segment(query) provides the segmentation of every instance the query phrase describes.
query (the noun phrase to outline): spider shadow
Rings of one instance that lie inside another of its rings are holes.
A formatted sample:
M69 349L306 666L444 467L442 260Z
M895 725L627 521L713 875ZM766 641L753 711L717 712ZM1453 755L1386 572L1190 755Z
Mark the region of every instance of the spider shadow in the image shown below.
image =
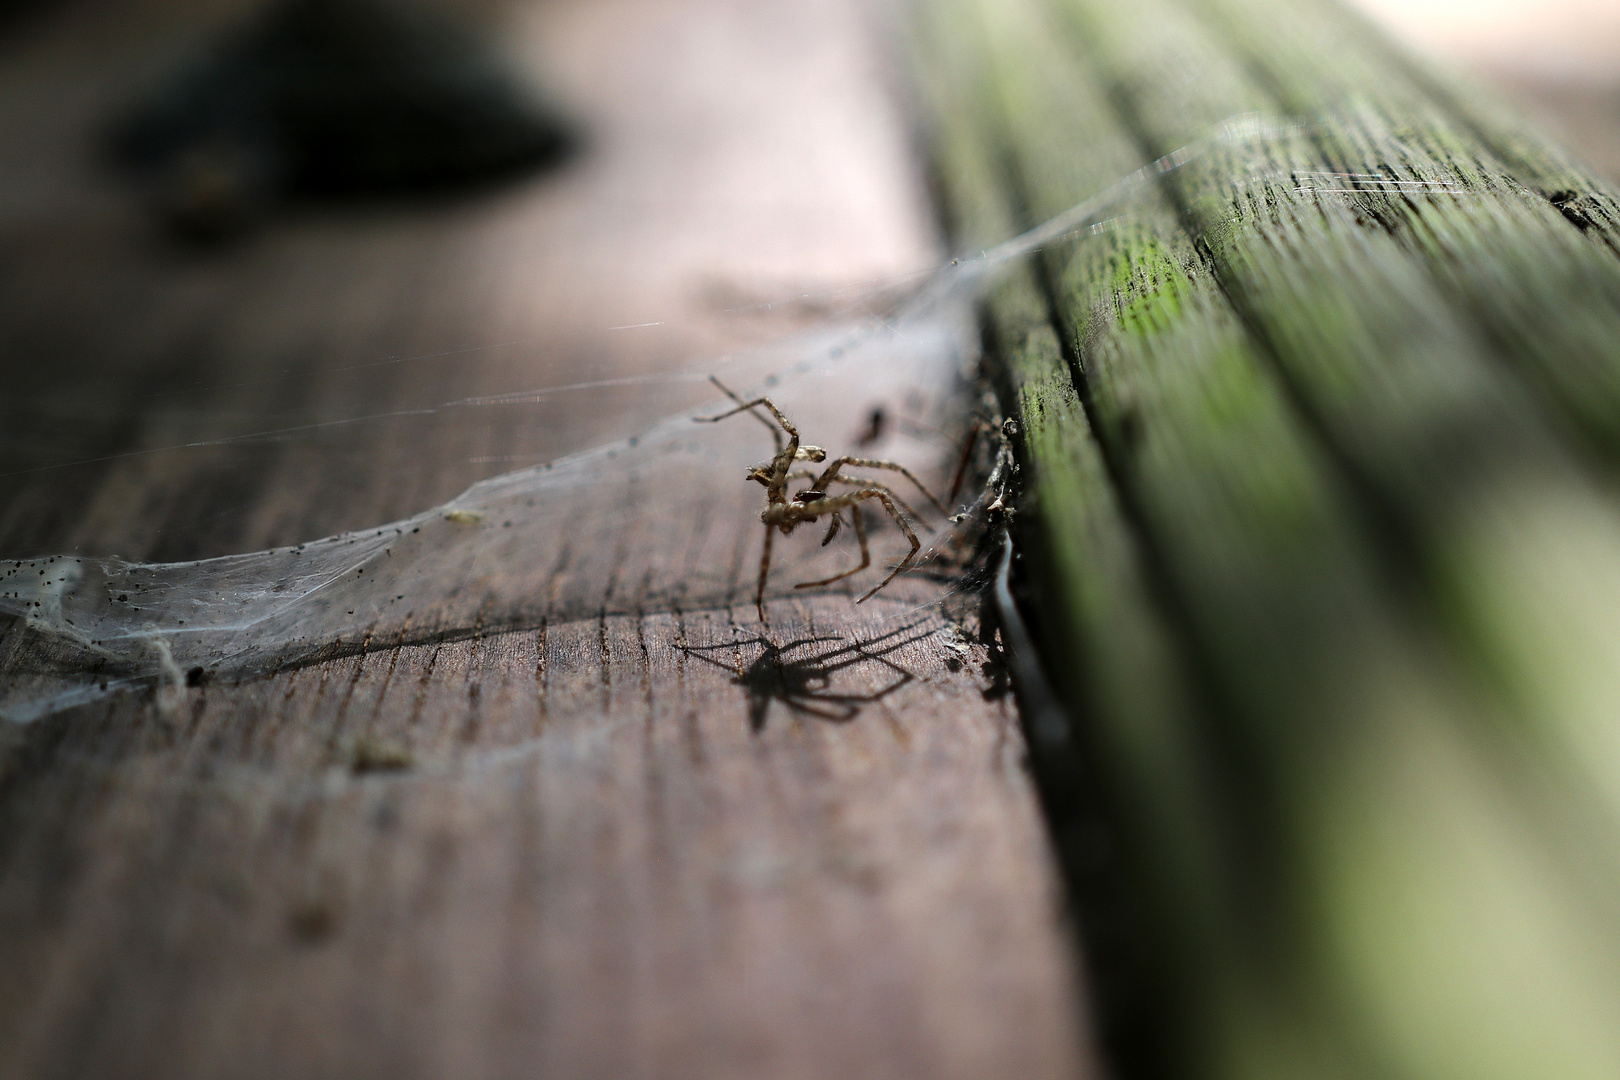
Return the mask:
M849 640L836 635L808 636L778 645L763 635L704 646L677 645L679 651L732 674L732 681L748 694L750 730L757 734L764 729L772 701L780 702L794 713L842 724L853 720L865 706L879 701L916 679L915 674L888 657L905 646L930 635L913 625L903 626L867 641ZM896 678L879 689L863 693L845 693L833 689L833 678L840 672L868 663L878 664L892 672ZM759 645L760 654L745 666L729 664L708 654L747 645ZM837 643L837 648L816 648Z

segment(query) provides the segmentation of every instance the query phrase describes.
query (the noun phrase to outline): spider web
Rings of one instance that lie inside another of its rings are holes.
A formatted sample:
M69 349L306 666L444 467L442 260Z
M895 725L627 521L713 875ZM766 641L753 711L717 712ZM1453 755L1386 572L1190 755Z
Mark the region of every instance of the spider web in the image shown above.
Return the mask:
M445 503L399 521L286 547L187 562L139 563L112 557L53 556L0 563L0 611L21 617L35 646L0 695L0 709L9 720L27 720L133 685L176 682L190 671L237 679L371 642L408 642L475 626L488 630L615 614L715 607L752 599L759 562L761 488L743 481L744 468L771 457L771 437L746 415L711 425L694 422L730 405L717 392L715 403L670 416L629 437L477 483ZM906 402L906 414L882 449L917 470L936 491L949 481L947 428L959 427L971 355L955 298L936 296L890 320L824 327L800 339L710 365L711 371L742 391L768 394L814 441L819 417L837 414L847 427L846 390L855 372L870 397ZM768 597L788 595L797 581L834 574L859 560L851 529L824 548L811 525L775 545ZM873 573L884 572L908 547L897 531L872 524ZM937 512L927 512L917 531L933 543L951 536ZM925 592L898 579L889 591L919 597ZM908 503L928 507L916 493L899 492Z
M745 416L712 425L694 422L730 407L718 393L711 404L664 418L634 435L477 483L447 502L399 521L286 547L186 562L154 563L65 555L0 562L0 611L18 617L28 632L0 694L0 716L20 723L133 686L179 687L189 677L248 678L317 657L387 645L606 615L719 607L752 600L759 563L761 491L742 475L773 452L769 436ZM720 377L742 394L768 394L813 444L834 417L847 423L850 391L907 404L880 456L904 463L943 495L967 434L977 351L971 303L1000 270L1040 247L1102 227L1160 175L1188 166L1214 144L1272 136L1276 127L1251 116L1227 124L1208 139L1165 156L1052 220L987 251L940 268L880 316L823 325L806 334L668 378ZM983 497L970 491L952 520L926 510L915 526L925 546L915 566L928 577L896 577L885 593L921 604L938 602L940 571L952 564L983 522L972 511ZM831 576L859 559L852 528L824 547L814 525L775 543L766 601L794 594L794 583ZM908 548L902 536L874 514L869 521L874 566L832 590L857 595L877 582ZM920 508L928 504L900 483L891 486Z

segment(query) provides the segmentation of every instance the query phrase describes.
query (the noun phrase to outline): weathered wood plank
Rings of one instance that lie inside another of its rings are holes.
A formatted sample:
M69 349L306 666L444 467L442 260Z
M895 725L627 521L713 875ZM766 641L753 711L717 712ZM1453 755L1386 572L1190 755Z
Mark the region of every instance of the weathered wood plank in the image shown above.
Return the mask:
M1612 332L1620 300L1620 226L1612 190L1589 176L1570 172L1547 153L1515 155L1510 163L1476 137L1476 127L1440 102L1385 47L1343 48L1335 44L1354 31L1355 20L1331 1L1306 5L1246 1L1203 5L1202 22L1231 50L1273 102L1289 116L1333 118L1312 132L1312 141L1325 161L1377 163L1371 174L1343 180L1344 199L1428 263L1436 283L1485 335L1500 362L1538 384L1613 459L1615 417L1620 416L1620 346ZM1520 179L1512 162L1541 162L1534 176Z
M1172 615L1154 592L1156 568L1127 509L1130 490L1117 485L1079 393L1091 387L1073 377L1034 267L1017 267L985 304L994 379L1017 422L1022 499L1017 522L1025 573L1056 687L1081 710L1075 741L1084 749L1078 760L1034 756L1071 888L1088 928L1087 953L1104 1035L1114 1056L1134 1069L1163 1055L1166 998L1207 980L1209 960L1197 929L1188 927L1165 896L1209 896L1212 875L1198 871L1212 847L1200 769L1188 730L1202 710L1195 678L1187 667ZM997 76L980 47L991 14L940 5L920 29L932 97L933 134L955 235L969 251L1018 232L1029 210L1009 198L1007 133ZM1118 145L1118 133L1100 113L1069 111L1072 123L1096 125L1081 138L1094 152ZM1059 77L1036 41L1026 40L1034 78ZM1151 803L1132 797L1142 789L1165 793ZM1015 20L1028 13L1005 7L994 14ZM1135 167L1103 159L1098 171Z
M885 593L858 610L838 596L773 601L767 628L746 608L669 609L490 630L429 608L404 633L243 682L203 681L165 711L141 693L6 731L0 768L0 1075L59 1076L1073 1076L1091 1070L1070 945L1012 703L990 658L932 612ZM119 189L85 170L78 146L148 64L221 10L156 1L92 9L12 43L0 82L0 236L0 548L8 556L76 548L142 558L187 558L292 542L425 509L477 479L641 428L709 392L668 382L504 409L450 409L269 439L128 456L128 452L594 378L657 375L795 328L804 311L763 316L722 309L915 270L937 256L891 102L871 71L864 6L852 3L558 3L497 12L591 127L593 151L561 175L459 203L293 209L246 245L202 254L163 247ZM690 552L693 520L756 559L758 520L711 503L686 507L682 520L624 513L637 544ZM830 441L854 441L875 400L853 393L801 418ZM116 454L78 468L19 471Z
M1327 68L1346 63L1379 69L1380 81L1356 86L1357 94L1380 97L1391 91L1381 80L1392 79L1397 94L1412 105L1443 110L1448 126L1465 128L1472 143L1469 154L1484 146L1516 180L1550 200L1570 207L1566 217L1583 230L1600 229L1598 240L1613 248L1616 222L1620 220L1611 174L1608 184L1593 184L1593 175L1552 138L1507 106L1493 86L1513 83L1511 77L1484 80L1491 85L1459 84L1451 74L1438 72L1427 62L1408 53L1349 5L1331 1L1276 11L1284 26L1266 27L1266 34L1282 37L1280 53L1265 62L1269 64L1299 45L1320 50L1318 56ZM1578 145L1582 156L1608 155L1613 149L1601 144L1603 128L1592 130L1593 144ZM1305 21L1298 17L1307 10L1313 17Z
M748 1075L1070 1075L1074 1062L1051 1052L1076 1023L1062 992L1067 958L1050 944L1051 890L1010 701L984 706L979 677L948 671L939 618L880 603L853 622L841 597L778 611L768 639L784 646L774 664L744 611L687 612L563 625L437 646L390 648L247 685L198 687L170 720L139 701L32 730L7 782L0 902L6 933L1 1040L12 1075ZM837 707L836 695L878 693L901 684L842 723L796 710Z
M1163 611L1156 601L1131 522L1113 485L1102 449L1089 437L1086 413L1049 316L1047 301L1031 268L1018 265L990 292L985 308L987 346L997 362L986 370L1020 425L1015 439L1022 499L1017 515L1020 576L1030 588L1041 636L1051 654L1065 658L1049 670L1057 690L1101 722L1082 725L1032 756L1071 895L1088 933L1086 948L1091 993L1103 1036L1115 1052L1125 1056L1160 1039L1158 992L1188 966L1197 943L1187 941L1170 914L1152 909L1161 885L1165 894L1200 887L1174 859L1162 859L1156 842L1168 833L1195 846L1206 839L1195 823L1198 812L1175 797L1192 795L1198 784L1181 734L1195 697ZM929 20L916 27L927 62L920 70L952 234L967 251L998 243L1019 230L1017 211L1006 199L1001 150L984 114L991 101L972 93L984 59L953 26ZM1146 822L1108 814L1096 792L1113 789L1122 800L1141 788L1167 793Z
M941 136L944 183L964 215L983 221L997 187L1004 207L1027 206L1026 225L1060 212L1156 156L1202 140L1233 114L1257 113L1311 126L1218 145L1111 220L1102 232L1038 257L1076 385L1089 398L1091 431L1029 442L1028 534L1072 547L1071 564L1083 566L1088 536L1061 537L1067 501L1094 498L1085 486L1055 487L1039 463L1100 444L1164 620L1199 696L1174 719L1172 747L1197 766L1178 791L1150 786L1122 741L1099 736L1141 721L1125 703L1070 690L1112 803L1127 840L1152 849L1124 855L1157 912L1169 917L1189 965L1161 989L1157 1045L1123 1047L1132 1068L1204 1075L1540 1075L1555 1042L1560 1074L1601 1075L1614 1066L1616 987L1559 940L1612 941L1615 925L1601 912L1615 887L1611 778L1589 760L1613 725L1576 704L1613 679L1613 595L1592 595L1614 560L1613 497L1570 447L1567 413L1541 411L1515 379L1534 367L1476 314L1490 282L1524 258L1608 259L1546 206L1527 200L1507 242L1499 218L1469 245L1403 244L1321 181L1330 174L1379 174L1383 161L1363 115L1323 113L1332 78L1313 83L1300 45L1290 73L1322 94L1308 107L1277 99L1192 5L1064 3L936 5L932 55L958 82L935 116L942 132L979 124L977 137ZM1049 669L1099 668L1113 648L1108 626L1069 595L1034 592L1034 605L1069 630L1047 640ZM1539 318L1614 323L1603 289L1537 299ZM1053 365L1035 339L1000 343L1012 372ZM1028 317L1028 299L992 299L991 324ZM1415 219L1446 196L1393 198ZM1457 247L1493 264L1462 272L1449 262ZM1435 215L1458 233L1472 220L1449 204ZM1251 23L1245 40L1271 63L1267 41ZM1601 370L1608 344L1579 358ZM1515 287L1505 309L1535 290Z
M1593 591L1620 557L1620 532L1611 494L1566 453L1558 435L1531 408L1523 387L1503 375L1467 314L1453 306L1421 260L1335 198L1311 198L1285 183L1234 196L1230 177L1243 177L1245 168L1285 177L1334 165L1293 143L1281 152L1298 158L1278 163L1269 147L1246 161L1236 149L1221 168L1179 173L1172 183L1182 211L1208 247L1212 267L1255 337L1373 519L1395 570L1406 560L1463 649L1488 648L1478 665L1495 678L1525 677L1554 638L1584 658L1535 690L1523 685L1502 688L1537 718L1535 737L1574 743L1551 753L1586 758L1579 741L1608 727L1607 719L1583 713L1576 700L1615 666L1602 652L1617 645L1610 634L1583 629L1602 625L1611 600ZM1242 87L1235 64L1203 46L1197 26L1168 9L1152 20L1096 20L1094 41L1122 34L1119 56L1168 55L1212 74L1195 95L1169 93L1145 66L1114 74L1137 95L1130 114L1151 130L1174 129L1161 142L1178 145L1191 135L1193 117L1264 103L1257 90ZM1570 299L1544 317L1604 320L1620 328L1620 313ZM1614 778L1592 778L1611 800ZM1521 600L1502 605L1498 590L1513 591Z

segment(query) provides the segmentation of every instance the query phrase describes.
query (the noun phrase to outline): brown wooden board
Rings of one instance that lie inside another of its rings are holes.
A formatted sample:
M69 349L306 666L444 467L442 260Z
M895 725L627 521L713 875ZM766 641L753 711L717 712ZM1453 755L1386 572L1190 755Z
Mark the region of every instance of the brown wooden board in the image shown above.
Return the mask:
M858 620L833 597L780 610L766 640L744 611L685 612L561 625L435 646L387 648L238 687L200 687L167 719L138 699L38 728L12 756L4 810L4 1041L8 1075L360 1076L573 1075L741 1076L1073 1074L1073 1011L1041 831L1024 777L1016 719L1005 699L986 702L977 675L938 644L939 620L878 607Z
M809 596L771 602L769 628L759 625L742 587L735 605L489 627L417 613L415 643L372 639L257 680L205 679L165 703L136 692L7 731L0 781L0 1076L1075 1076L1090 1066L1064 914L1003 676L922 598ZM425 510L479 479L627 433L712 395L698 384L627 387L507 409L443 408L445 402L534 386L681 370L724 351L816 325L848 282L907 274L937 260L932 226L862 4L617 2L471 6L588 131L588 151L558 172L458 200L288 207L242 243L199 251L167 242L129 191L94 166L90 136L135 87L241 7L136 2L76 5L0 41L0 556L77 552L179 560L296 542ZM829 442L855 440L873 402L857 392L808 417ZM735 520L739 551L758 542L753 509ZM14 624L0 646L13 660L31 646Z

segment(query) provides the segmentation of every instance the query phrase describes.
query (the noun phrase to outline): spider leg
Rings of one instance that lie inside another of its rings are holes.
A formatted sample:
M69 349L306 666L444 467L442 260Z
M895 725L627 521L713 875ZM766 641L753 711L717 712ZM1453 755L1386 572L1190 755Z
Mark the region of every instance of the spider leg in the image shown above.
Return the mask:
M973 452L981 433L989 426L980 418L976 418L970 430L953 476L947 502L954 504L966 478L967 471L972 459Z
M898 511L888 496L879 491L853 493L859 498L875 498L884 504L885 508L911 544L911 549L902 560L879 584L857 599L856 603L861 603L886 586L896 576L910 565L920 549L920 542L915 533Z
M694 421L713 423L745 411L769 426L769 421L752 410L758 405L766 408L789 437L785 445L776 429L771 428L777 449L765 487L774 499L785 482L789 467L793 461L806 460L820 463L826 459L826 450L818 446L800 445L800 434L793 424L769 398L761 397L745 402L716 378L711 375L710 380L736 403L736 407L713 417L695 417Z
M806 469L800 469L789 472L783 480L793 480L798 479L816 481L822 476L814 470ZM835 476L831 479L837 482L853 485L870 487L875 486L881 487L882 485L860 478ZM814 490L821 490L814 482L810 487Z
M897 472L904 476L921 491L941 514L948 514L947 509L911 471L899 463L883 460L846 456L834 460L826 467L817 484L829 482L837 476L841 468L846 465L865 468L879 468Z
M773 542L773 526L766 524L765 529L765 535L756 594L756 608L761 624L766 622L763 606L763 595L767 580L770 565Z
M832 478L833 481L858 486L865 490L879 491L889 496L900 509L913 519L920 520L920 515L890 488L880 482L869 480L862 478L837 476Z
M839 498L850 498L851 514L861 553L861 562L856 567L823 580L799 583L794 588L808 588L824 586L854 575L868 567L871 561L864 519L859 508L855 503L861 493L851 496L845 496Z
M754 407L757 403L744 402L742 398L711 374L710 381L727 396L738 404L738 408L714 417L694 417L695 422L716 422L734 415L739 412L745 411L766 426L771 432L778 454L782 451L784 445L781 431L765 416L755 411Z
M842 520L841 511L835 510L831 516L831 521L827 532L821 542L821 546L825 547L836 537L842 524Z
M768 409L782 429L796 440L800 435L795 427L768 397L760 397L746 402L712 376L711 381L736 403L736 407L713 417L698 417L693 419L697 422L716 422L746 411L769 426L769 422L752 410L760 405Z

